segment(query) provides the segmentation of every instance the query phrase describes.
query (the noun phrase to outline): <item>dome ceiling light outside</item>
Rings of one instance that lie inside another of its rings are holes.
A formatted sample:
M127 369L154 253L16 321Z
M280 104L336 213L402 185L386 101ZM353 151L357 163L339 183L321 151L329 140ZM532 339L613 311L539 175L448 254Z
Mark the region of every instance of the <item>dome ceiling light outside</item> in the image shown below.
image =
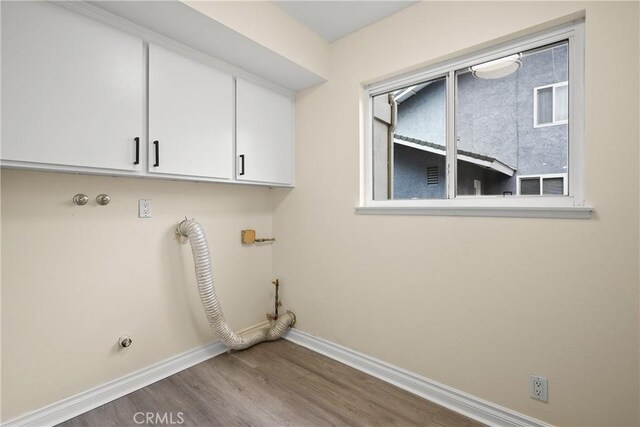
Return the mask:
M521 54L516 54L490 61L470 67L471 71L475 77L485 79L496 79L504 77L513 73L520 69L522 63L520 60Z

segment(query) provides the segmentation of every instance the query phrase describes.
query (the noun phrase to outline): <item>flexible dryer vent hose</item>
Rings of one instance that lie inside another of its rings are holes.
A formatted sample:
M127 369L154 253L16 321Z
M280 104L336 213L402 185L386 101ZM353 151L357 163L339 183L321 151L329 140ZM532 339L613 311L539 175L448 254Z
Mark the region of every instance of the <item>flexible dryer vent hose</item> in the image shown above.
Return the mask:
M184 220L178 226L178 233L188 238L193 254L197 283L200 297L210 324L225 345L230 349L239 350L245 349L264 341L272 341L279 338L294 324L296 319L294 313L288 312L280 316L271 327L267 327L241 335L237 334L231 330L225 319L214 288L212 270L207 240L203 227L196 220Z

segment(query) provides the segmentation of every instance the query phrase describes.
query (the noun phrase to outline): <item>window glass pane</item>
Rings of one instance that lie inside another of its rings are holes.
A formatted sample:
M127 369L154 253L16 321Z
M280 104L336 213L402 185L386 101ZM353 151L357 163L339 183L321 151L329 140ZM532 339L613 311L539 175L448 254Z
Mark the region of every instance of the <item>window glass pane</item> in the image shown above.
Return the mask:
M540 178L536 177L537 178L522 178L520 182L520 195L540 195Z
M547 124L552 123L553 119L552 117L553 107L553 87L548 87L537 90L537 124Z
M480 181L481 195L502 196L517 195L518 176L568 173L568 124L538 127L534 126L534 114L551 123L553 111L553 87L536 91L537 88L568 81L568 43L562 42L456 71L456 106L457 196L475 196ZM541 194L538 182L537 192L520 194ZM538 102L534 112L534 96Z
M564 178L560 177L556 178L543 178L543 195L560 195L564 194Z
M568 120L568 86L566 85L556 87L555 91L556 91L554 114L555 114L555 121L561 121Z
M446 79L442 77L373 97L373 190L374 200L407 199L436 199L446 198Z

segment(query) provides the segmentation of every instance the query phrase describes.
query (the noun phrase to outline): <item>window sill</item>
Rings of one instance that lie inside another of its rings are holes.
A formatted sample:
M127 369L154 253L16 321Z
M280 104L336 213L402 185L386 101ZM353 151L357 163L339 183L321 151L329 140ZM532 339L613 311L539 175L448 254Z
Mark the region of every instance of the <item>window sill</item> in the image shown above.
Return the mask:
M509 206L453 206L449 207L441 206L363 206L355 208L357 214L386 215L418 215L441 216L463 216L486 217L504 217L537 218L578 219L590 219L593 209L594 208L582 206L578 207L573 206L567 207L551 206L519 207Z

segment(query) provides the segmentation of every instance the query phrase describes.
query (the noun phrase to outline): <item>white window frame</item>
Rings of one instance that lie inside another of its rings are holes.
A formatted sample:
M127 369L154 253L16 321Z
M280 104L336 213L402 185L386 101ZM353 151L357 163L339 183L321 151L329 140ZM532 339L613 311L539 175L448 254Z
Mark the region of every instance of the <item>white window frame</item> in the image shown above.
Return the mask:
M517 176L517 195L521 195L521 179L527 179L538 178L540 182L540 192L539 196L550 197L563 197L568 195L568 173L557 173L555 174L545 174L525 175L521 175ZM563 195L542 195L543 187L543 180L550 178L563 178Z
M534 88L533 100L534 100L533 110L534 124L534 128L540 128L554 126L568 123L568 119L562 120L556 120L556 88L566 86L568 86L568 81L560 82L559 83L541 86ZM549 123L544 123L540 124L538 121L538 93L541 89L552 88L552 121Z
M427 68L380 81L362 85L361 98L360 179L360 197L356 212L364 214L439 215L470 216L498 216L576 218L590 218L593 208L586 205L584 195L584 18L558 27L525 37L517 38L510 42L444 62ZM569 115L568 128L569 136L568 159L568 196L456 196L456 146L453 114L455 106L455 71L474 65L565 40L569 41ZM446 90L447 114L446 199L390 200L374 200L373 196L372 111L373 97L443 76L447 76Z

